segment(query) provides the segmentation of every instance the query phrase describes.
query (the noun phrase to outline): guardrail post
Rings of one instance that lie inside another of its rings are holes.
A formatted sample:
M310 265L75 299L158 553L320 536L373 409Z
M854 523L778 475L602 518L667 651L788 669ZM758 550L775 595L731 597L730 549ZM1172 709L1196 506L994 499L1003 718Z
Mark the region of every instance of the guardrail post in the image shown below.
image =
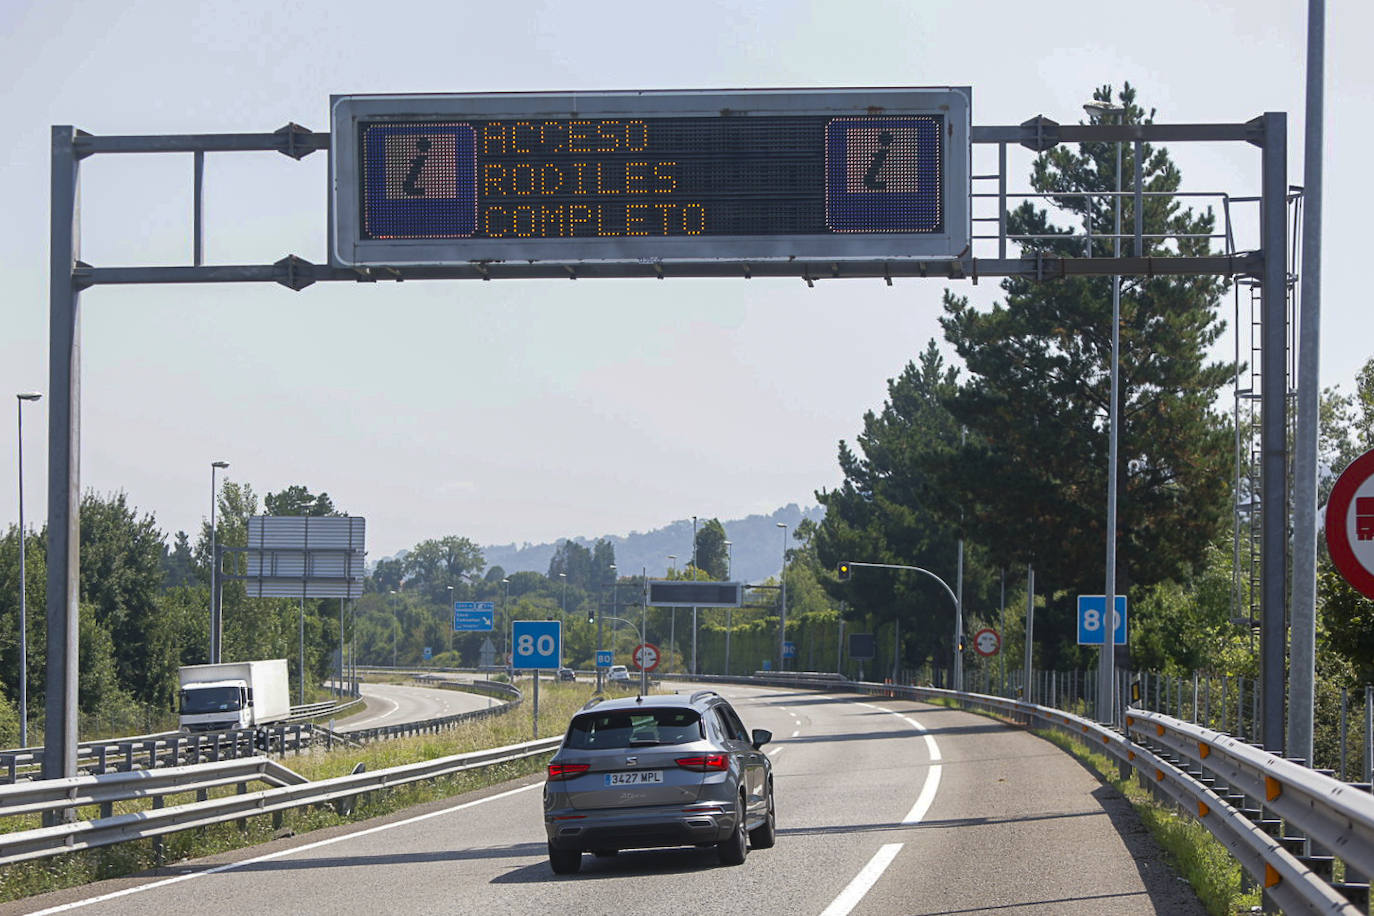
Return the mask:
M133 742L127 742L120 745L124 758L122 770L126 772L132 772L133 768Z
M107 746L103 744L96 749L97 763L97 774L103 774L107 772Z
M4 764L7 775L6 783L13 784L17 781L17 766L16 755L11 754L3 755Z
M248 787L246 782L239 782L236 787L236 794L241 795L247 794ZM236 825L240 831L247 831L247 818L237 818Z
M1364 763L1363 780L1370 792L1374 794L1374 686L1366 685L1365 690L1364 733L1363 737L1364 753Z
M159 867L165 864L165 846L164 837L160 835L154 838L154 854L155 862ZM154 796L152 802L152 806L155 810L165 807L165 797L159 794Z

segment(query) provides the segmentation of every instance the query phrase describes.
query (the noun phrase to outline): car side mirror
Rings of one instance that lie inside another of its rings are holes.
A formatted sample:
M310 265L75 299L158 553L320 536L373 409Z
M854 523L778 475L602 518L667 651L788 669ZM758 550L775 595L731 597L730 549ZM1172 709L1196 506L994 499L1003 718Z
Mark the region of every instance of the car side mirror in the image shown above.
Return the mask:
M769 743L773 737L772 732L764 729L753 729L751 733L752 745L755 750L759 749L765 744Z

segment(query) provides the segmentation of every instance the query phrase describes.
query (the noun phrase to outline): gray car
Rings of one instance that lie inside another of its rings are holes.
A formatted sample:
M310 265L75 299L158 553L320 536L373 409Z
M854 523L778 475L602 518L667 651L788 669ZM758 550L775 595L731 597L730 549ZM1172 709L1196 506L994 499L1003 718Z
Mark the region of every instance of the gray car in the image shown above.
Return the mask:
M592 701L574 716L560 748L549 763L544 795L544 813L550 865L558 875L578 872L584 850L606 858L623 849L688 845L714 846L723 865L743 863L747 850L773 847L775 840L775 809L771 760L759 749L773 737L763 728L748 733L731 705L714 691L702 690L688 696L664 695Z

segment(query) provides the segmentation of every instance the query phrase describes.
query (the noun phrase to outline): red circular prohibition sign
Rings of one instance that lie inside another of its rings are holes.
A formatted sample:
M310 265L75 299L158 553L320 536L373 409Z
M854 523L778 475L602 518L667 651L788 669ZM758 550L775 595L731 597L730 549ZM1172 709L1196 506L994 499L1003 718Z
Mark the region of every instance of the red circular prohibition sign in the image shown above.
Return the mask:
M1363 511L1367 508L1374 510L1374 490L1356 498L1362 486L1374 476L1374 449L1362 455L1350 464L1337 480L1326 509L1325 524L1326 541L1334 564L1349 583L1368 598L1374 599L1374 550L1364 551L1369 559L1363 561L1356 553L1351 531L1351 511L1353 503L1356 510L1353 538L1357 541L1374 541L1374 511Z

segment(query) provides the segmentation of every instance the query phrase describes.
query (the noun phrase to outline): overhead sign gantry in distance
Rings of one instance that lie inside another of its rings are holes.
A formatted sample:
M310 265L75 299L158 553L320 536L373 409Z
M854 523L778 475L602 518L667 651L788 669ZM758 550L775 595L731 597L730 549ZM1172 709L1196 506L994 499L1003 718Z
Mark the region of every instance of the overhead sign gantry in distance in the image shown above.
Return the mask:
M774 90L339 96L332 99L330 259L334 267L434 265L508 261L665 263L698 260L955 258L966 252L970 239L970 88L925 89Z

